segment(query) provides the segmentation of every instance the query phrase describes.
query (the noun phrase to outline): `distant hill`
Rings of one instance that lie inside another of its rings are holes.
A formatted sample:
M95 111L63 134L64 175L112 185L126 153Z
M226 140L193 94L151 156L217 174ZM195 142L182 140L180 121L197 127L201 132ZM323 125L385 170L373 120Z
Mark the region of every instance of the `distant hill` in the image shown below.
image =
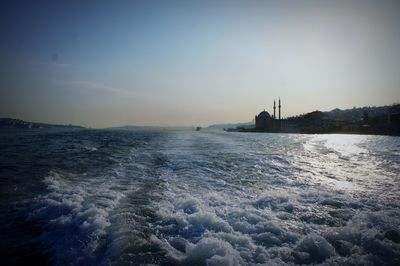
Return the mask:
M221 130L223 129L234 128L241 127L245 128L254 127L254 122L246 122L242 123L236 123L218 124L211 125L207 127L205 128L207 129Z
M196 127L192 127L166 126L148 126L130 125L124 125L126 126L111 127L106 129L119 130L166 130L170 129L179 130L194 130L195 128Z
M337 108L327 112L315 111L297 116L289 117L283 120L280 127L279 132L298 133L310 133L314 134L319 133L347 133L360 134L383 135L391 135L400 136L400 104L394 104L389 106L369 107L364 107L341 110Z
M82 126L72 125L67 125L51 124L43 123L29 122L22 120L18 119L6 118L0 118L0 128L83 128Z
M387 113L400 113L400 104L393 104L393 105L373 107L370 106L366 107L362 107L342 110L337 108L327 112L323 112L331 119L341 121L358 121L364 118L364 114L370 117L376 117L389 114Z
M374 117L387 116L388 113L393 114L400 114L400 104L392 104L394 105L381 106L377 106L355 107L350 109L346 109L342 110L343 109L336 108L330 111L321 112L319 111L315 111L308 113L296 116L288 117L287 119L291 120L300 118L304 117L305 118L316 113L324 116L332 120L339 121L350 121L354 122L359 121L365 119L365 116L370 117Z

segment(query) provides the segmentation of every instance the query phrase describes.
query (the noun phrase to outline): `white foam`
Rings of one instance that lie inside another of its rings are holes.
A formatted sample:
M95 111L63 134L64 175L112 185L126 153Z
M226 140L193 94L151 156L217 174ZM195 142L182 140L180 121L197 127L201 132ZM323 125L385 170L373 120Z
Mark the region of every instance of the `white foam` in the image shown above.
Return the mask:
M380 196L374 190L367 191L360 175L367 171L368 175L376 177L376 170L369 171L370 167L365 167L365 162L355 163L359 159L350 156L360 156L364 159L365 149L347 148L346 145L361 145L356 139L350 138L348 143L341 145L322 139L315 140L308 136L301 136L306 142L311 139L305 151L298 147L289 150L284 160L259 159L266 153L255 153L247 150L235 151L239 154L222 154L219 159L208 162L202 157L202 164L206 165L207 171L181 171L175 174L173 165L167 171L168 192L162 201L155 204L159 221L155 223L156 235L161 242L157 243L176 264L194 264L219 263L252 265L259 264L275 265L314 264L340 265L348 263L369 262L396 262L400 256L399 247L400 237L399 230L394 228L396 224L387 211L381 211L382 219L369 214L384 207L379 201L387 202L388 197L384 195ZM241 169L226 173L213 170L210 164L216 164L215 168L220 169L224 156L238 158L244 163L237 163ZM246 180L246 184L239 186L233 182ZM398 210L392 215L400 221L400 216ZM386 228L380 233L380 222ZM219 178L225 182L210 181ZM385 261L382 253L388 256ZM179 157L174 151L174 158ZM228 255L233 260L226 260ZM277 169L270 170L271 165ZM376 181L372 186L376 189ZM182 158L179 163L185 162Z
M44 230L41 237L43 244L52 251L52 257L54 262L61 263L69 262L80 263L89 259L98 246L101 239L106 233L106 229L110 224L108 219L109 213L118 203L123 196L120 192L114 191L107 186L94 186L92 180L78 180L72 175L66 175L56 172L52 172L43 180L50 192L36 198L33 204L34 209L31 214L31 219L41 222Z

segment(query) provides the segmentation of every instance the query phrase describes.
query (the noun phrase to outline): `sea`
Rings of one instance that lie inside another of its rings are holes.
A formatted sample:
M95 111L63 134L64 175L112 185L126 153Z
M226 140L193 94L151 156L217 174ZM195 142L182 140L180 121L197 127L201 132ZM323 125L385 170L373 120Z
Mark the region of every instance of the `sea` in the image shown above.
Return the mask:
M348 135L321 135L246 133L202 130L164 129L137 129L133 130L113 129L18 129L0 130L0 265L304 265L400 265L400 138L388 136Z

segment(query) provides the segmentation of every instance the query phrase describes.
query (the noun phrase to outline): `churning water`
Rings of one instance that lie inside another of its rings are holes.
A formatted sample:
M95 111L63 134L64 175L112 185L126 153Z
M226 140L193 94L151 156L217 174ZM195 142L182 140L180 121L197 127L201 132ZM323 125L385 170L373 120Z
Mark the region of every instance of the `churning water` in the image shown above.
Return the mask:
M0 212L1 225L0 254L2 265L30 263L65 265L131 265L150 264L173 265L282 265L305 264L345 265L400 265L400 138L383 136L234 133L204 131L199 132L172 130L145 131L111 130L17 130L0 131Z

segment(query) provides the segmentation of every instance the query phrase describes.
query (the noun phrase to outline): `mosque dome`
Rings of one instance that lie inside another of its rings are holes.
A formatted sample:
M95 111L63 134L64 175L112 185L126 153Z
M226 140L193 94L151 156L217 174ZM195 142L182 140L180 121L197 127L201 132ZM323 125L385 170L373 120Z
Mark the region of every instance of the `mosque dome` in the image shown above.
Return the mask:
M261 112L260 112L258 116L258 118L265 119L269 119L271 118L270 114L266 111L265 110Z

